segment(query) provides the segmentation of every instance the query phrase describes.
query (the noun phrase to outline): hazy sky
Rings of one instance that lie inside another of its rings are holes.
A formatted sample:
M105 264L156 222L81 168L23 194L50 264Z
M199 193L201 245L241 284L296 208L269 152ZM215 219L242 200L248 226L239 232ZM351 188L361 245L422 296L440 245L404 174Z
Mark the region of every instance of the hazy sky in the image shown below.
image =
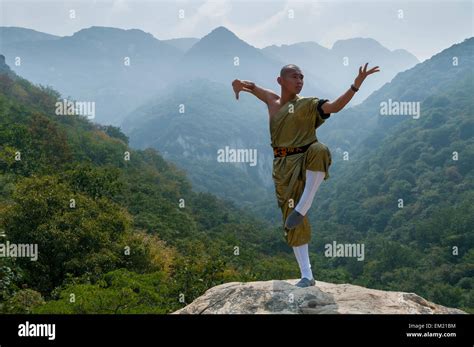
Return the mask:
M128 0L84 0L80 1L0 0L0 25L25 27L61 36L71 35L78 30L92 26L109 26L127 29L136 28L152 33L158 39L182 37L202 37L218 26L223 25L250 44L260 48L273 44L280 44L304 41L313 41L330 48L336 40L357 37L367 37L374 38L389 49L404 48L423 60L464 39L473 36L474 27L473 20L474 15L473 1L380 1L289 1L259 0L255 1L231 0L180 0L176 1ZM184 10L184 18L179 18L180 10ZM71 16L74 10L75 18Z

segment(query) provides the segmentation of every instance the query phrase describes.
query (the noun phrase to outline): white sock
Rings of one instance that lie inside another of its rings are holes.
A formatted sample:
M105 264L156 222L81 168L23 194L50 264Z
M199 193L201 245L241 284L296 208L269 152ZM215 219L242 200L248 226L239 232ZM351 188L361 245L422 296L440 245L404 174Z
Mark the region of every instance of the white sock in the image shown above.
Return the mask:
M304 217L310 208L317 190L324 179L325 175L325 172L318 171L314 171L306 170L306 181L304 190L302 195L295 209L297 211Z
M303 278L313 279L313 275L311 270L311 266L309 258L308 247L308 243L297 247L293 247L294 252L298 263L300 268L301 276Z

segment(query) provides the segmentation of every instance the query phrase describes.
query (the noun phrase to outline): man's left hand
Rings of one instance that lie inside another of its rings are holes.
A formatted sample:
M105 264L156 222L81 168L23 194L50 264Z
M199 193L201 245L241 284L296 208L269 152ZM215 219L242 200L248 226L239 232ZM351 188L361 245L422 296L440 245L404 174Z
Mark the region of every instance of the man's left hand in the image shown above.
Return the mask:
M359 89L362 83L368 75L372 74L376 72L379 72L379 66L376 66L372 68L369 70L367 70L368 63L366 63L363 69L361 65L359 68L359 73L354 82L354 86Z

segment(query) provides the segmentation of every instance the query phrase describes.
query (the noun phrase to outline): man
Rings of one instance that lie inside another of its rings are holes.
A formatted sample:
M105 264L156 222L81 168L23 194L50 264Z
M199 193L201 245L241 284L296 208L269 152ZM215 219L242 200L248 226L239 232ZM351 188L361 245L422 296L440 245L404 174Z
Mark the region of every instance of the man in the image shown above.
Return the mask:
M250 81L233 80L232 84L237 100L241 91L250 92L268 105L272 146L274 150L273 170L272 175L274 182L278 205L282 210L286 242L293 248L301 273L301 279L295 286L306 287L315 285L310 263L308 251L308 246L311 236L311 229L306 215L310 208L315 195L322 181L329 178L329 168L331 164L331 154L328 147L317 141L315 130L329 118L330 114L339 112L352 98L368 75L380 71L377 66L367 71L367 63L359 68L359 73L354 82L346 92L333 102L312 97L302 97L297 94L302 91L304 76L301 69L294 64L284 65L277 80L281 87L281 96L272 91L261 87Z

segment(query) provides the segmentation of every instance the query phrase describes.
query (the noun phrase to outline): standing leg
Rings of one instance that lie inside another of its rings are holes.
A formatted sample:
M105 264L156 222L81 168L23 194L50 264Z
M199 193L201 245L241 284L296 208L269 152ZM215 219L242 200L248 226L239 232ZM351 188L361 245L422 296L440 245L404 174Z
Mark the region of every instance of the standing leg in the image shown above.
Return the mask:
M299 265L300 270L301 274L301 278L305 278L312 279L313 277L312 270L311 272L311 267L308 250L308 244L305 244L301 246L293 247L294 252Z
M306 287L314 285L315 283L311 269L311 267L308 250L308 244L304 244L304 245L293 247L294 252L299 265L300 270L301 274L301 279L296 285L299 287Z

